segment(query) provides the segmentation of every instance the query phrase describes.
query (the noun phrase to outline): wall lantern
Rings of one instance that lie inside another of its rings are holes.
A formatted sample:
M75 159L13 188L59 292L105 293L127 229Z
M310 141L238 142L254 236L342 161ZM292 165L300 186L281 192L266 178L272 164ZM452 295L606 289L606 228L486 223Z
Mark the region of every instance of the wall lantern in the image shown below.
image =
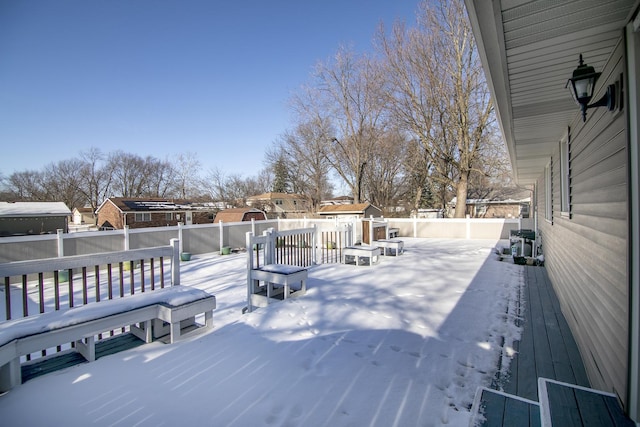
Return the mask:
M584 64L582 54L580 54L579 65L573 72L572 77L568 81L565 87L568 87L571 83L572 95L581 108L583 119L586 123L586 113L587 109L596 107L605 106L612 112L615 108L615 84L609 85L605 94L596 103L589 104L592 97L596 81L601 74L600 72L595 72L595 69L591 66Z

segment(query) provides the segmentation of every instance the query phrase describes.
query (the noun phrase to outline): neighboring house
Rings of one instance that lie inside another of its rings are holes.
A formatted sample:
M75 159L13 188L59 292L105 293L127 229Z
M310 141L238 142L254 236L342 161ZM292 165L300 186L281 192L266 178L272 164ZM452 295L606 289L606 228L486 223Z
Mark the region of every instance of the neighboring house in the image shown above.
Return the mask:
M530 208L531 198L514 200L512 199L502 200L476 199L467 199L466 204L466 215L472 218L529 218L530 212ZM456 205L456 200L455 196L447 206L450 216L452 215Z
M212 223L214 215L212 207L205 204L199 204L184 200L172 200L157 198L129 198L113 197L104 201L97 209L98 225L100 229L123 229L125 225L135 228L166 226L174 226L181 223L189 225L194 224Z
M285 217L291 214L303 214L309 211L310 201L304 196L295 194L270 192L254 196L248 197L246 201L247 205L251 207L261 208L267 213L284 216Z
M424 218L433 219L442 218L444 217L444 213L443 209L431 209L421 208L416 211L415 210L411 213L413 217L420 218Z
M592 387L616 394L634 422L640 422L640 202L639 139L640 103L640 31L639 3L635 0L509 2L502 0L465 0L498 119L510 156L516 182L533 190L533 213L544 253L546 268L567 321L576 339ZM578 65L580 56L599 73L590 102L594 104L610 92L618 96L608 98L610 106L587 108L585 118L566 86Z
M72 216L73 220L72 221L74 225L86 225L84 224L92 225L96 224L97 217L94 211L91 207L84 207L80 208L74 208L72 212Z
M68 223L71 212L67 206L62 202L0 202L0 236L24 235L45 234L56 233L58 229L68 232Z
M354 202L354 198L350 196L340 196L335 198L326 200L322 200L319 205L320 207L325 206L338 205L353 204Z
M329 219L344 219L367 218L371 217L378 218L382 216L382 211L378 208L367 202L367 203L336 205L322 206L318 212L321 217Z
M221 222L226 223L247 221L256 220L267 220L266 216L264 212L257 209L251 208L230 208L218 212L214 219L214 223L218 223Z

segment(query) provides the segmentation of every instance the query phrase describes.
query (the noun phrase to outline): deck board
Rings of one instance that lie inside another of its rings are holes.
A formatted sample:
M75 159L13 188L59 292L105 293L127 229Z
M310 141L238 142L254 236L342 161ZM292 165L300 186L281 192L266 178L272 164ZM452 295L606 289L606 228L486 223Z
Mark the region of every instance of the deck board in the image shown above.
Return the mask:
M542 377L589 387L589 381L577 345L561 310L560 304L550 282L545 267L523 266L525 277L525 288L522 302L523 329L520 340L517 344L517 353L510 365L510 374L507 381L502 383L503 391L534 401L538 400L537 378Z
M511 395L494 390L487 389L483 389L480 398L480 405L483 415L482 420L474 424L479 427L496 427L509 426L528 427L540 427L540 413L539 406L536 402L530 401Z
M73 350L69 350L24 364L21 368L22 370L22 383L46 374L54 372L87 362L83 356ZM145 343L134 335L129 333L125 333L114 337L104 339L100 341L96 342L96 360L102 357L120 352L126 350L131 349Z
M541 405L548 408L546 415L547 422L555 426L593 426L632 427L636 425L625 416L615 395L600 391L586 388L573 384L563 383L550 380L540 380L541 387L545 388L547 396L541 401Z

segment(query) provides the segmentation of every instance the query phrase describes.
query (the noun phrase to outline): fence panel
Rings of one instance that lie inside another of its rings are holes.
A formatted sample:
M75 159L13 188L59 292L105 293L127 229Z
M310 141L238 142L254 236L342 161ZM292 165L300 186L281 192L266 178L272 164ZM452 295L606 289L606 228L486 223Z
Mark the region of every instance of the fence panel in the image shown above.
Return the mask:
M121 250L127 247L133 249L158 246L172 238L181 238L182 250L194 254L216 252L221 250L221 246L228 246L232 248L245 248L245 233L252 230L257 236L270 228L282 231L315 225L320 235L325 231L330 231L346 224L352 226L351 242L363 241L361 220L315 219L282 219L274 220L230 223L226 224L209 224L108 231L99 231L50 235L11 237L0 238L0 262L6 262L56 257L60 255L58 238L62 241L62 255L79 255ZM434 219L392 218L382 220L387 222L388 226L399 230L399 237L497 239L508 239L510 230L524 228L533 229L532 223L517 219Z
M68 256L75 255L83 255L96 253L117 251L125 249L124 242L124 230L114 230L110 231L101 232L100 237L96 238L95 232L84 232L65 234L63 242L63 254ZM57 255L52 254L46 257Z

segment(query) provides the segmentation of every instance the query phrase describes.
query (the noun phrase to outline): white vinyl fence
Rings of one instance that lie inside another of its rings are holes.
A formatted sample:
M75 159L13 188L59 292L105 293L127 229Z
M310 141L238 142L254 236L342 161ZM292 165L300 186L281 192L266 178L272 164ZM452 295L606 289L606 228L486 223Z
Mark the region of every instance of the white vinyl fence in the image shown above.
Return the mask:
M345 238L339 231L349 227L352 231L350 238L354 243L362 242L362 219L339 220L329 219L280 219L274 220L210 224L187 225L106 231L94 231L48 235L9 237L0 238L0 263L65 256L90 254L162 246L172 239L178 239L180 243L180 251L195 254L218 252L224 247L235 249L244 248L246 232L252 232L256 235L260 235L269 228L281 231L315 226L319 234L327 234L317 241L325 249L345 246L342 242ZM399 229L399 238L406 237L468 239L508 239L511 230L534 228L526 220L512 219L431 219L403 218L384 218L389 227ZM331 257L331 253L326 253L327 259Z

